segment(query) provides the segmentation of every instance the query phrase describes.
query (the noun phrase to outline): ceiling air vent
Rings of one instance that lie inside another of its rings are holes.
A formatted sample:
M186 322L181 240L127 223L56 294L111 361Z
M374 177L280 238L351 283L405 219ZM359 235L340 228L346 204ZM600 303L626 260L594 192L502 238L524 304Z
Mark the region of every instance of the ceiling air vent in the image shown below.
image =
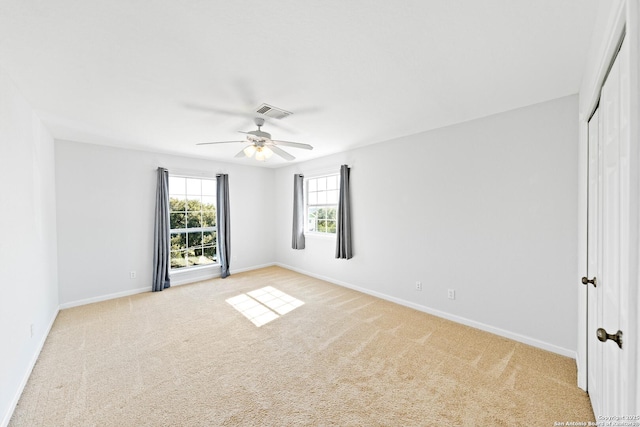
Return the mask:
M277 119L282 119L294 113L292 113L264 103L257 108L256 112L269 117Z

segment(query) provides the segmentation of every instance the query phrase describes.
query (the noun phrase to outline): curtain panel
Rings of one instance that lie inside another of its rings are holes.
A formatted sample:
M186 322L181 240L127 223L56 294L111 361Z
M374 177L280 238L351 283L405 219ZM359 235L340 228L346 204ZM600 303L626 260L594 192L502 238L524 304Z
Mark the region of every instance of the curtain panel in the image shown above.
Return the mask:
M169 208L169 192L168 185L169 179L169 170L162 168L158 168L157 173L154 236L153 273L152 292L161 291L166 288L170 287L170 279L169 275L170 261L170 231Z
M217 243L218 249L217 253L218 261L221 267L221 278L225 278L229 276L230 248L230 218L228 174L216 174L216 184L217 188L216 192L217 230Z
M351 212L350 191L350 168L346 165L342 165L340 171L340 184L338 206L337 221L336 258L343 259L349 259L353 257L352 242Z
M304 221L304 176L301 174L294 174L294 186L293 209L293 219L292 242L292 248L300 250L305 248Z

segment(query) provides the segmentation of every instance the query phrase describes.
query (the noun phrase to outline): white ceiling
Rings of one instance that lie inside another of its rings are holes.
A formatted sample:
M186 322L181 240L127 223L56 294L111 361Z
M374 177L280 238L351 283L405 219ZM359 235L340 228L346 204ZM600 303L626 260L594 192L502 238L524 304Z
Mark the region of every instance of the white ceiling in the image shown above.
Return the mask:
M295 113L284 120L268 119L262 130L272 133L274 139L312 143L314 151L285 148L300 161L525 106L578 92L598 5L597 0L348 0L245 0L227 1L205 0L0 0L0 67L9 75L40 116L55 138L180 154L258 165L254 159L233 159L243 144L196 146L198 142L243 139L237 131L255 130L250 113L263 102ZM287 163L275 156L262 166L277 167Z

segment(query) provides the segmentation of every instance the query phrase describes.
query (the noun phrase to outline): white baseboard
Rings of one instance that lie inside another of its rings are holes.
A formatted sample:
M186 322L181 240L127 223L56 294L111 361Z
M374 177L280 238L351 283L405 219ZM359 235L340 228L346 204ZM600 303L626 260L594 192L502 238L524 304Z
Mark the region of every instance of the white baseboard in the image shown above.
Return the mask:
M575 360L577 356L575 351L561 347L533 338L492 326L479 322L435 309L364 288L345 282L310 272L281 263L275 263L275 265L284 268L341 286L383 299L389 301L429 314L452 321L510 339L564 356L571 358Z
M1 427L7 427L13 414L30 376L37 361L57 316L59 312L59 308L57 308L49 322L36 350L31 359L27 369L18 388L15 393L8 410L0 424Z
M59 309L65 309L108 300L123 297L145 292L150 292L152 288L150 287L144 287L146 288L141 288L119 292L89 298L60 304Z
M151 286L148 287L140 288L83 299L61 304L58 309L65 309L88 304L124 297L146 292L151 292L152 288ZM179 279L179 275L171 278L171 286L179 286L204 280L206 280L220 277L220 273L219 269L203 269L197 274L189 275ZM238 269L231 269L229 273L234 274L268 267L276 265L275 263L269 263Z
M278 264L274 262L272 263L268 263L240 269L234 269L230 270L230 274L235 274L250 271L274 266L278 265Z

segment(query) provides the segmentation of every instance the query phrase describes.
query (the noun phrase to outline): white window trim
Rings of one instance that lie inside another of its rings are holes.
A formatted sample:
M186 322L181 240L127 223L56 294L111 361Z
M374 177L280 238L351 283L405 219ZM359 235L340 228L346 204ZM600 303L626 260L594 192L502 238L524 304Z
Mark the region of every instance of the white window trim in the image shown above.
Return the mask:
M195 276L199 276L198 273L220 267L220 264L217 259L218 247L216 243L216 261L210 264L202 265L189 266L177 269L172 269L170 264L169 267L169 276L191 275ZM184 178L190 179L209 180L216 181L216 175L211 176L208 172L201 175L182 173L173 173L169 172L169 177ZM213 228L215 231L217 239L218 232L217 221L215 227L199 227L192 230L201 230ZM171 189L169 187L169 193L171 193ZM216 205L216 212L217 210L217 203ZM171 235L171 229L170 230L170 237ZM169 213L171 212L169 207Z
M337 233L330 233L314 231L309 231L308 226L308 212L309 208L308 199L308 181L314 179L326 177L335 176L338 178L338 190L339 192L340 180L340 173L333 171L327 171L323 173L319 173L304 177L304 235L312 238L327 239L335 240ZM335 206L328 204L326 205L313 205L316 206ZM338 207L338 203L336 203L336 212Z

